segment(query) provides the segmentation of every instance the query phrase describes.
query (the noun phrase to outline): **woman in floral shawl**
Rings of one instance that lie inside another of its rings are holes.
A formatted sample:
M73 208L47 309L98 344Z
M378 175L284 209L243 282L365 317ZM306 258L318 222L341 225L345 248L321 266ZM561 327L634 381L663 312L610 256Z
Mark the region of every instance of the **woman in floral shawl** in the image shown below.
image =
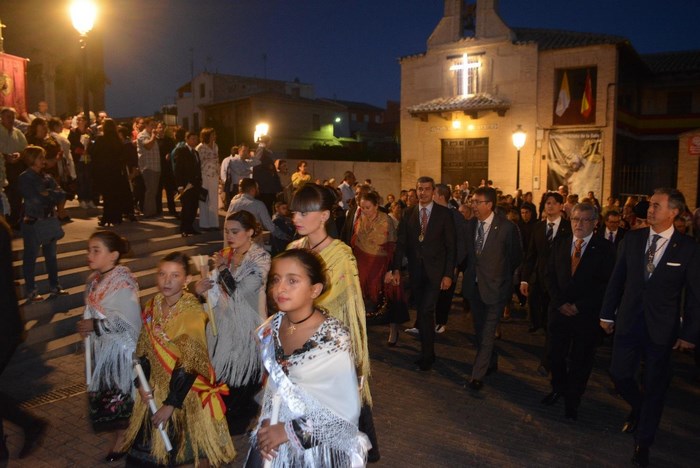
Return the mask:
M359 279L365 304L366 311L370 313L376 310L382 290L384 276L392 260L396 241L396 232L389 216L378 209L379 197L375 192L363 193L359 205L360 213L359 218L354 227L351 244L358 266Z
M132 370L132 360L141 326L138 294L139 290L136 280L128 268L118 264L121 257L129 251L128 241L111 231L97 231L88 240L88 263L93 272L89 277L86 286L84 319L78 322L77 329L83 337L90 337L87 353L94 355L94 367L88 387L90 418L96 430L117 429L116 441L105 460L114 461L125 455L119 449L123 442L123 432L133 409L134 393Z

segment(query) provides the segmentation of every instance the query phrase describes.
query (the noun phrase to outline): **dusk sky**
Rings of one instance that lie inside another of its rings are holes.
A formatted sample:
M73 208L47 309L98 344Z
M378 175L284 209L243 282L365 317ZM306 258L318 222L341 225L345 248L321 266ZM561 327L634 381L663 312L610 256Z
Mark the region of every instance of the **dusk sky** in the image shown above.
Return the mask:
M205 71L264 77L283 80L300 80L314 85L316 96L358 101L384 106L387 100L398 100L400 92L399 57L425 51L428 37L443 15L443 0L150 0L107 2L120 10L104 10L99 20L105 36L105 67L112 84L107 87L107 108L110 114L118 117L152 113L165 104L173 104L177 88L189 80L192 56L195 74ZM700 0L500 0L500 13L507 25L515 27L534 27L614 34L627 37L639 53L700 49Z

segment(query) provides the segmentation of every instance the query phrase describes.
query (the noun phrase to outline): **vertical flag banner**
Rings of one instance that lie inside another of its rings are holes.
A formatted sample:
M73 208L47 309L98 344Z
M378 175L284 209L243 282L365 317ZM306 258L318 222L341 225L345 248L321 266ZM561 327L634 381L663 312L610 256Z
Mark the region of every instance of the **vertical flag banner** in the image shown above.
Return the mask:
M14 107L18 114L23 113L27 111L26 98L26 72L27 60L23 58L3 53L0 53L0 106L7 107Z
M556 105L555 113L560 117L564 115L570 104L571 99L570 94L567 72L566 74L566 70L563 75Z
M588 118L592 112L593 100L591 79L589 70L587 72L584 91L582 98L581 107L581 114L584 118Z

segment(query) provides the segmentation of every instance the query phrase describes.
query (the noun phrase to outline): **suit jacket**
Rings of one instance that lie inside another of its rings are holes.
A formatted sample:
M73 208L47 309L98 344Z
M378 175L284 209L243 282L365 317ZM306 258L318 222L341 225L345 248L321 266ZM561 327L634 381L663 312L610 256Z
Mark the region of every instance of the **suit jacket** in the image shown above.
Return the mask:
M538 284L546 291L547 285L547 270L551 244L547 242L546 237L547 221L538 221L532 230L530 241L521 270L521 281L528 282L530 286ZM560 221L559 227L552 243L560 237L571 234L571 227L570 222L562 217Z
M399 225L399 229L392 269L399 270L404 254L408 259L409 274L414 278L421 277L420 270L423 269L432 281L439 283L443 277L453 278L456 261L456 236L452 213L449 209L434 203L426 229L423 242L419 242L420 228L419 213L420 205L416 205L405 212ZM351 222L349 216L347 221Z
M549 257L547 273L547 284L550 297L550 313L558 314L558 308L565 303L570 303L575 305L582 319L592 322L596 330L600 311L608 282L613 270L615 262L615 249L612 243L602 237L593 235L584 251L574 275L571 275L571 251L574 234L568 233L558 237L552 246Z
M196 155L196 150L192 149L187 145L183 145L175 150L176 167L175 168L175 178L179 187L185 187L189 182L195 188L201 188L202 184L201 163Z
M476 254L475 240L479 222L477 218L473 218L467 222L466 233L466 268L464 272L463 290L467 297L475 296L477 286L482 302L491 305L508 301L512 295L513 287L513 274L522 261L522 248L518 230L515 224L511 222L503 215L496 213L480 255Z
M354 198L349 202L349 208L346 212L345 220L340 234L340 239L345 243L350 246L353 233L355 215L357 211L358 207Z
M621 242L627 230L623 228L618 228L617 234L615 237L613 244L617 248ZM596 237L605 238L606 227L603 223L595 234Z
M650 228L628 231L620 246L614 270L607 288L600 318L615 321L615 334L627 335L640 318L644 320L652 342L659 345L672 345L677 337L698 345L700 330L700 255L699 248L692 238L675 231L649 280L645 281L645 255ZM681 306L684 291L685 301L683 312ZM684 321L681 327L681 313Z

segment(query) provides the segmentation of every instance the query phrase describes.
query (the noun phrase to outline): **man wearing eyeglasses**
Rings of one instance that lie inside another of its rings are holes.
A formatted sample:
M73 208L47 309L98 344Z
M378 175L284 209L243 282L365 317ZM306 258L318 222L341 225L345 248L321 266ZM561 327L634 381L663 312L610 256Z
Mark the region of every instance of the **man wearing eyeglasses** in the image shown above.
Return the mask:
M496 190L489 187L478 187L471 202L475 217L468 221L466 232L466 247L467 263L464 275L462 291L471 306L477 345L477 353L472 370L471 381L466 385L470 390L479 391L483 386L483 380L485 376L497 370L498 363L495 347L495 330L505 306L512 297L512 282L514 273L522 259L522 247L516 226L504 216L494 212L496 204Z
M548 261L547 278L548 291L550 296L548 322L549 343L550 347L549 357L552 390L541 402L546 405L552 406L563 396L565 400L565 418L573 420L577 419L579 405L593 366L596 349L600 336L598 315L602 304L606 286L614 266L615 249L612 243L600 236L593 235L599 214L596 207L587 203L578 203L572 210L571 223L572 231L557 237L552 247Z

